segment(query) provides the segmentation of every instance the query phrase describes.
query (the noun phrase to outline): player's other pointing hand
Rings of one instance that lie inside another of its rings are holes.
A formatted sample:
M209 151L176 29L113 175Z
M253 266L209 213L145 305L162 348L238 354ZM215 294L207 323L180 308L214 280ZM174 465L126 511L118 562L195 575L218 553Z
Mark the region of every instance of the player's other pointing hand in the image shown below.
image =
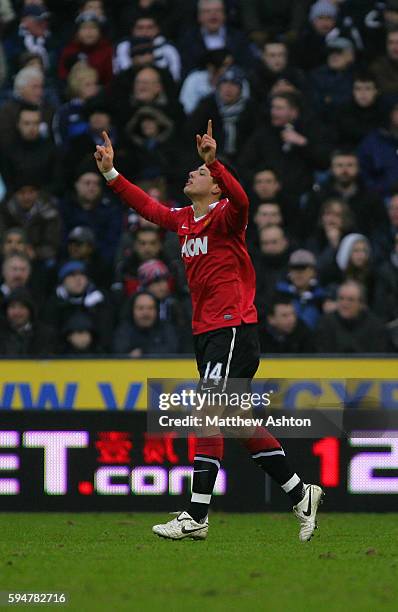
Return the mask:
M212 120L208 121L207 133L202 136L196 134L197 149L199 155L207 165L211 164L215 160L216 156L216 151L217 145L215 140L212 135Z
M113 167L114 152L113 149L112 144L108 135L104 130L102 134L104 141L104 145L97 145L94 155L99 171L103 173L110 171Z

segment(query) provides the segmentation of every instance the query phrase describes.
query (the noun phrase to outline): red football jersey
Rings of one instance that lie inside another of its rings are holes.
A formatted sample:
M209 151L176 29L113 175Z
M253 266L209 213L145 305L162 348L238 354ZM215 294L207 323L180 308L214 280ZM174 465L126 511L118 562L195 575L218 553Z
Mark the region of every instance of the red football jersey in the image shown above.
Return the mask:
M109 183L112 190L122 198L124 202L137 211L141 216L166 229L177 232L181 247L181 253L185 268L192 300L193 314L192 326L194 335L224 327L237 326L243 323L257 323L257 313L254 305L255 291L255 272L246 246L245 237L248 220L249 201L242 187L220 162L216 160L208 168L222 190L228 197L210 205L210 211L195 221L193 206L170 209L153 199L139 188L128 181L121 175Z

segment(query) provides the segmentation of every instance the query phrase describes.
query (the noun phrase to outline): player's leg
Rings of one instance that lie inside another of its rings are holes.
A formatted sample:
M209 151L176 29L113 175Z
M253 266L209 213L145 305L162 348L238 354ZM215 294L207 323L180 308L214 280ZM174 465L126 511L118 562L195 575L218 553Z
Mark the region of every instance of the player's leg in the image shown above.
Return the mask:
M323 496L323 491L319 486L305 484L297 473L292 470L286 458L284 450L278 440L264 427L259 427L246 438L241 441L250 453L255 463L280 485L282 489L291 499L294 512L301 524L299 540L306 541L311 538L316 527L316 516L319 504ZM256 356L259 364L259 350L256 326L249 325L240 327L240 332L236 339L235 353L231 365L231 372L235 378L247 379L249 385L257 370L258 365L254 368ZM248 357L252 352L252 358Z
M195 539L205 539L208 532L208 511L215 483L223 455L224 443L219 431L205 429L197 439L193 470L191 500L186 511L182 512L174 519L165 524L155 525L152 531L157 535L171 539L182 539L188 537ZM230 366L236 334L236 328L224 328L195 336L195 350L200 379L198 390L200 392L221 390ZM209 408L210 414L213 408Z

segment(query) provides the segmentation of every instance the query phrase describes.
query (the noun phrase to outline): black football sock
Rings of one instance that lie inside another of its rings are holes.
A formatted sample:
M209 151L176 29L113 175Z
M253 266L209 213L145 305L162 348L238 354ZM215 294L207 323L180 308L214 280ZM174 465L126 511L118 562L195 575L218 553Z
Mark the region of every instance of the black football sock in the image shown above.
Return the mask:
M192 485L192 494L191 501L187 510L194 520L199 522L207 516L212 494L220 466L220 461L216 458L197 455L194 459L194 467Z
M253 460L268 474L274 479L289 496L295 506L303 499L305 492L305 488L304 484L298 475L291 470L284 453L283 449L281 447L273 449L269 449L252 454Z

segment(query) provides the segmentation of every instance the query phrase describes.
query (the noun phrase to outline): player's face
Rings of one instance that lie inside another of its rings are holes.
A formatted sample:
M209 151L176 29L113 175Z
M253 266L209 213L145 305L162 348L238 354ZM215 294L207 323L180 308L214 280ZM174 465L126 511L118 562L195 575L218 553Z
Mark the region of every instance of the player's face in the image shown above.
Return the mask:
M220 190L214 181L207 166L204 164L198 168L190 172L189 176L184 188L184 194L191 198L203 197L212 195L216 196L220 194Z

